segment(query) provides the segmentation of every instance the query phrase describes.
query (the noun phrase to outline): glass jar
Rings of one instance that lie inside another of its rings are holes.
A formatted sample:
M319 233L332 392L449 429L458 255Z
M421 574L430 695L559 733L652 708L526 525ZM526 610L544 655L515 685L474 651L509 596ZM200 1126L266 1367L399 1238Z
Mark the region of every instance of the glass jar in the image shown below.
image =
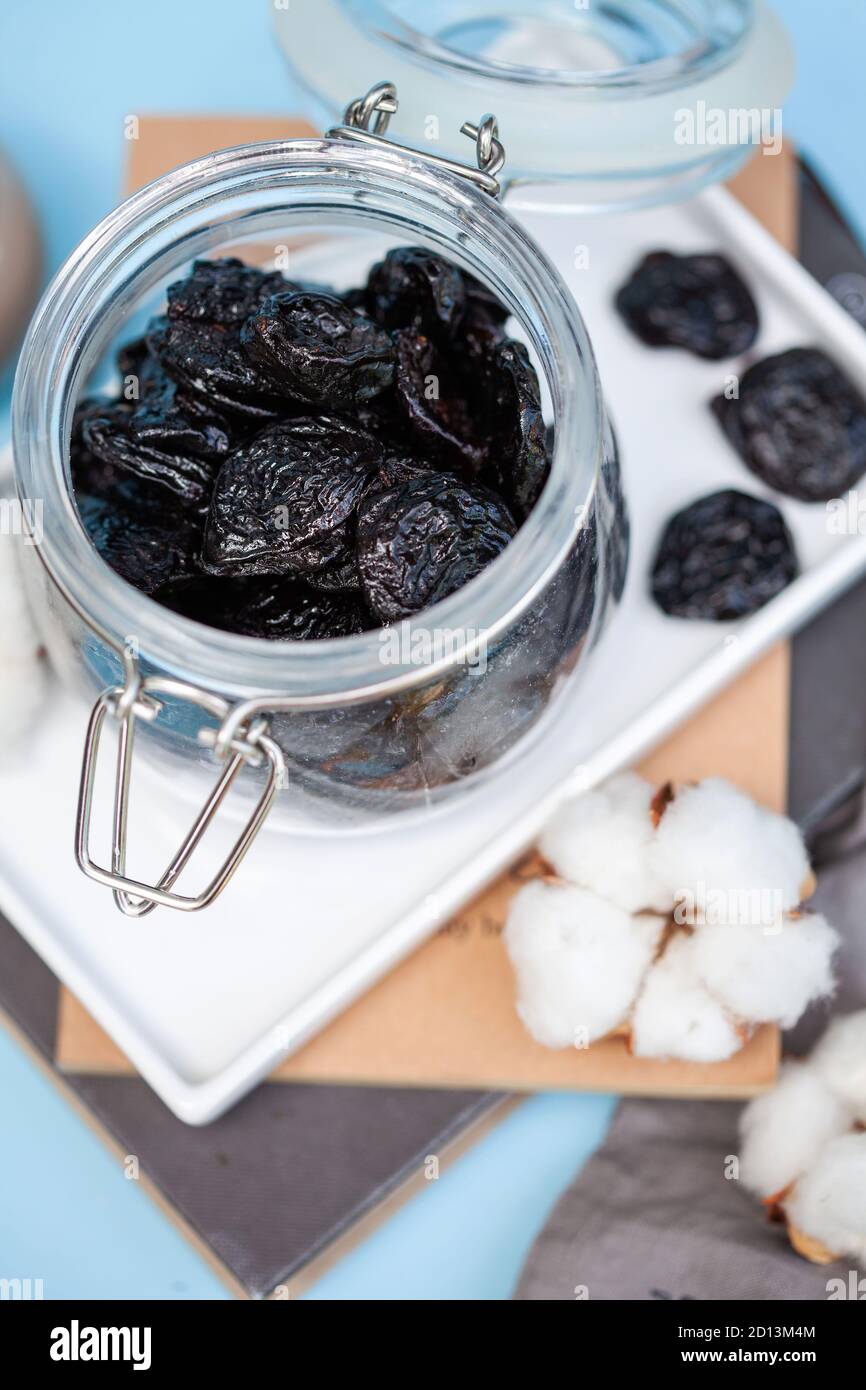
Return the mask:
M172 774L172 793L202 796L204 778L214 780L215 752L238 766L255 765L269 745L267 789L254 769L245 778L275 820L297 831L313 824L353 830L394 814L428 814L524 755L554 720L579 717L578 675L623 589L628 529L617 461L591 349L578 309L556 270L518 224L474 181L394 147L330 138L244 146L183 166L129 198L88 236L53 280L34 319L20 359L13 411L15 465L21 497L43 501L42 543L27 548L30 592L48 650L64 681L98 702L91 725L87 758L94 757L103 718L115 713L124 728L141 727L147 760ZM81 525L72 495L69 450L72 411L86 384L98 380L118 344L132 338L163 300L165 288L195 257L232 253L254 259L288 253L288 274L356 284L389 246L422 244L446 255L494 289L511 310L540 376L553 435L551 474L538 503L505 551L467 586L404 625L331 641L270 642L212 629L171 612L130 586L102 561ZM113 869L101 878L116 887L125 852L116 839ZM81 815L88 821L93 767L83 782ZM85 827L79 826L79 860L89 871Z
M634 208L691 195L708 184L729 178L749 155L768 124L774 126L793 77L793 53L783 25L763 0L492 0L295 0L274 6L275 31L291 67L315 99L326 124L341 109L346 89L363 89L387 74L403 96L393 130L407 144L458 157L460 121L467 110L495 111L508 142L507 203L513 207L592 211Z

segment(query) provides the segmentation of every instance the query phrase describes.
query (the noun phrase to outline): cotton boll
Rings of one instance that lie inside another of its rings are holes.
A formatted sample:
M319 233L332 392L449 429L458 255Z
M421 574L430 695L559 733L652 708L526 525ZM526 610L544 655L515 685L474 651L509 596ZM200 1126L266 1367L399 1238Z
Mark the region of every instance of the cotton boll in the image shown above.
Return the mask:
M846 1104L855 1118L866 1125L866 1009L846 1016L840 1016L833 1021L813 1051L810 1061L839 1099Z
M801 834L793 822L758 805L724 779L713 778L679 790L662 817L649 852L650 867L675 896L694 906L698 914L704 913L718 895L736 891L748 908L752 895L758 922L766 919L765 899L769 894L774 916L799 904L802 890L809 876L809 864ZM757 920L751 916L739 916L739 920Z
M802 1234L819 1243L838 1257L851 1257L866 1267L866 1133L852 1133L832 1140L825 1146L785 1200L785 1213L790 1223Z
M634 773L626 772L566 804L550 823L540 840L540 849L562 878L598 893L628 912L645 910L670 911L673 906L672 895L649 868L648 855L654 832L651 808L654 792L652 786Z
M763 926L719 925L702 925L694 932L693 945L695 969L706 986L725 1007L750 1022L777 1022L783 1027L793 1026L811 1001L830 994L834 983L831 963L839 938L823 917L817 914L807 914L797 918L780 920L775 929L768 931Z
M712 1062L728 1058L742 1046L742 1039L737 1032L736 1021L708 991L697 976L694 965L692 938L680 935L670 941L662 957L649 971L632 1015L632 1051L638 1056L699 1062Z
M743 1111L740 1120L740 1177L745 1186L763 1199L778 1195L806 1171L826 1143L850 1130L850 1113L828 1088L820 1075L809 1064L787 1063L782 1068L779 1081L774 1089L750 1102Z
M519 891L511 907L503 937L516 975L518 1012L529 1033L546 1047L561 1048L595 1040L612 1031L625 1020L664 927L659 918L631 918L624 910L579 887L532 882Z

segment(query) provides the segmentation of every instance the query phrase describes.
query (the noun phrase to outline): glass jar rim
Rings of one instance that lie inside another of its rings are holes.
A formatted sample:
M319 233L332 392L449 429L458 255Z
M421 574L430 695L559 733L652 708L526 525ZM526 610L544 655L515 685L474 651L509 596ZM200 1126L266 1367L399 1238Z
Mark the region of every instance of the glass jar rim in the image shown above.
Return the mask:
M105 564L86 535L74 505L66 465L74 399L83 382L88 323L103 298L114 296L115 311L132 301L146 269L155 283L156 245L166 247L192 243L193 227L202 244L215 248L213 221L220 204L236 208L252 193L343 200L340 211L388 224L387 201L451 228L454 258L485 279L480 249L497 258L505 287L519 282L522 298L504 293L540 355L552 399L556 426L550 478L538 503L505 551L468 585L417 616L419 628L476 633L491 641L517 619L554 575L588 516L601 465L603 407L592 348L578 308L558 272L530 237L494 200L464 179L433 168L411 153L354 146L338 139L303 139L239 146L185 164L143 188L115 209L81 242L51 282L34 317L19 360L13 402L13 445L19 494L43 502L43 533L36 551L52 579L84 620L117 650L134 637L141 659L239 699L267 692L296 695L351 694L358 698L410 688L462 660L473 641L426 661L414 655L383 667L381 628L347 638L305 642L265 641L209 628L170 612L125 582Z
M608 69L552 68L502 61L486 56L469 54L428 35L414 22L399 17L385 0L362 0L364 18L383 45L411 55L415 61L434 65L446 77L450 70L474 78L529 85L541 100L547 88L569 87L576 95L583 91L602 95L605 90L617 89L617 93L657 91L698 81L731 60L745 42L756 18L754 0L725 0L731 22L720 23L709 7L706 12L706 26L698 39L675 54ZM683 21L700 22L701 17L685 10ZM345 2L350 13L359 7L351 0Z

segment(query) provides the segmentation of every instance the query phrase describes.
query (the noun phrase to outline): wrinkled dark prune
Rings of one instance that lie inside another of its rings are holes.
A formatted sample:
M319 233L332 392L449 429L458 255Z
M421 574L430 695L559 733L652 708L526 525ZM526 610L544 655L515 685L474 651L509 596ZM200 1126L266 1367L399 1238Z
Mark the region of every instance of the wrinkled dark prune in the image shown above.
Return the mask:
M486 367L487 387L490 397L493 431L490 466L486 481L503 493L518 521L524 521L536 503L549 474L549 460L538 378L523 344L507 339L495 349Z
M412 328L429 336L452 336L457 329L464 314L466 294L463 276L458 268L443 258L421 247L399 247L389 252L383 261L373 266L369 274L367 285L367 308L372 317L386 329Z
M170 320L184 319L240 327L244 320L257 311L267 297L293 287L280 272L267 272L249 265L236 258L195 261L188 276L167 287L167 313Z
M359 595L314 593L302 582L286 579L200 576L167 584L154 595L158 601L185 617L228 631L269 640L313 640L355 635L375 624Z
M140 383L143 378L150 381L152 372L158 365L150 353L146 336L142 336L123 345L118 349L116 357L117 370L125 383L129 377ZM139 397L143 393L139 390Z
M753 344L758 332L758 312L750 291L734 267L721 254L678 255L660 251L646 255L616 296L616 305L629 327L646 345L680 347L706 359L716 360L743 353Z
M394 374L394 351L389 333L333 295L300 291L273 295L245 322L240 339L247 354L267 378L274 390L297 400L338 411L376 396L392 384Z
M107 495L119 485L123 486L127 475L112 464L107 464L94 455L84 437L84 429L89 420L102 414L109 403L104 398L86 397L79 400L74 411L70 437L70 471L74 492L98 495Z
M866 472L866 401L830 358L816 348L797 348L755 363L740 379L738 398L717 397L711 407L732 445L755 474L778 491L808 502L831 500L844 494Z
M349 288L348 290L336 292L338 297L348 307L359 312L367 313L367 291L366 286ZM336 293L332 289L327 292Z
M93 455L107 466L128 472L143 480L164 488L191 506L207 505L217 468L229 451L229 439L225 428L175 404L172 391L165 395L151 392L131 411L124 405L105 408L104 412L89 414L82 426L83 439Z
M357 594L313 592L304 584L285 580L278 583L259 581L260 590L236 610L234 630L246 635L273 640L318 640L356 635L377 625L362 599Z
M361 587L356 558L353 547L348 556L337 564L322 570L305 573L305 580L311 589L325 593L359 593Z
M394 333L396 355L395 396L417 448L427 450L447 466L478 475L488 462L489 448L478 406L467 399L466 388L430 339L410 329Z
M501 500L484 488L465 485L453 475L435 474L416 478L386 492L373 494L362 502L357 523L358 562L363 592L373 612L386 623L410 616L446 597L467 583L499 554L516 532L514 521Z
M191 319L156 320L147 334L149 347L166 372L188 392L209 402L212 408L262 422L278 418L286 412L287 407L261 372L249 359L240 343L240 328Z
M510 315L510 310L502 302L495 293L473 276L464 271L462 274L465 296L464 325L471 320L478 322L483 321L501 328Z
M724 490L702 498L673 516L664 530L652 571L652 591L654 599L665 612L676 617L711 620L739 619L755 612L784 589L797 575L798 567L792 540L779 510L771 503L734 490Z
M483 371L500 344L507 340L504 326L510 312L494 294L473 277L463 272L466 301L464 311L459 328L451 344L446 345L460 364L460 372L466 376L480 367Z
M336 417L318 416L301 418L268 428L233 453L224 464L215 483L205 536L204 568L224 574L300 574L323 570L348 559L350 540L349 524L369 474L381 463L381 446L372 435Z
M364 491L365 496L378 492L387 491L417 477L428 475L435 471L430 465L412 456L396 453L392 453L386 456L378 468L371 474Z
M132 585L146 594L151 594L163 586L195 573L202 532L201 522L194 514L161 502L154 503L137 483L127 483L122 490L116 489L111 497L81 495L76 499L81 520L95 547L106 563Z

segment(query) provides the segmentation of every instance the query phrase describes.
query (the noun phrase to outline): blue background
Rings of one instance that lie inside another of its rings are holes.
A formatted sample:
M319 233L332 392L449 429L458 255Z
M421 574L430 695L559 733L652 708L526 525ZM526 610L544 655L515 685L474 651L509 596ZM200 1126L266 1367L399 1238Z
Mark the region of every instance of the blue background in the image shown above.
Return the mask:
M49 273L116 201L121 180L123 117L135 112L295 113L303 104L273 39L266 0L148 0L147 5L125 6L114 0L5 0L0 9L0 142L15 159L39 211ZM0 1276L45 1279L45 1297L224 1298L226 1291L135 1182L125 1180L119 1166L10 1037L0 1033ZM554 1200L605 1132L615 1101L607 1097L539 1096L530 1100L316 1285L310 1298L501 1299L509 1296L529 1246ZM866 241L866 84L866 4L860 0L775 0L793 34L798 58L798 82L785 113L786 128L806 152ZM5 438L9 372L0 383L0 443Z

